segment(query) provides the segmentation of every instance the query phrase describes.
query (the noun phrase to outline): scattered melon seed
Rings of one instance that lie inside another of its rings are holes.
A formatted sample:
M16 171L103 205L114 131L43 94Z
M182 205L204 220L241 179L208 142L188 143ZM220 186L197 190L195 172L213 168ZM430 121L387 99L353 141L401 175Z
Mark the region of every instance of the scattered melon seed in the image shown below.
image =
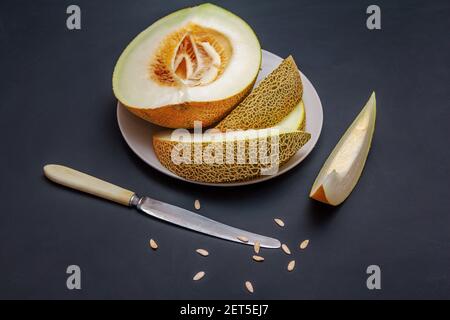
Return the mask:
M237 239L243 242L247 243L249 240L247 237L243 236L238 236Z
M301 242L300 247L300 249L304 250L305 249L306 249L309 244L309 240L303 240L305 241Z
M281 247L284 252L289 255L291 254L291 252L287 245L286 244L282 244L282 247Z
M260 262L264 261L264 257L259 256L257 255L253 255L253 257L252 257L254 261Z
M246 289L251 293L255 292L254 291L252 283L250 281L246 281L245 284Z
M203 271L201 271L196 274L195 275L193 278L194 281L197 281L201 279L205 276L205 272Z
M294 270L295 266L295 260L291 260L293 261L290 261L287 267L287 270L290 272Z
M260 248L260 242L258 241L256 241L254 245L254 250L256 254L259 254Z
M196 252L202 256L206 257L207 255L208 257L209 253L207 250L203 249L197 249Z
M274 220L277 225L281 227L284 227L285 225L284 221L278 218L275 218Z
M197 201L196 199L194 203L194 207L197 211L198 210L201 208L200 202L197 198Z
M150 239L149 243L150 247L154 250L157 250L158 249L158 245L155 240L151 239Z

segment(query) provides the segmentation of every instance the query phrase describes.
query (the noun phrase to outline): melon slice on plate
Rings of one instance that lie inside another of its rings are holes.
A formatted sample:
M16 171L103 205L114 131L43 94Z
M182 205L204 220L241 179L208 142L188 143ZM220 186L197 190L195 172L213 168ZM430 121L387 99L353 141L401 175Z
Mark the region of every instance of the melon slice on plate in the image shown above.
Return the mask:
M142 118L155 124L172 128L193 128L194 121L202 121L203 128L219 121L235 107L251 90L258 74L261 63L261 48L255 33L242 19L226 10L211 4L204 4L196 7L188 8L173 13L157 21L136 37L127 47L118 60L113 75L113 90L118 100L132 112Z
M376 102L375 93L373 93L367 103L358 116L347 130L334 149L324 164L315 181L311 190L310 197L321 202L336 206L342 203L350 194L356 185L363 170L370 148L375 127L376 115Z
M300 131L304 131L306 124L306 115L303 101L299 101L301 102L282 120L278 123L275 127L283 129L283 127L285 131L293 130L295 128Z
M174 131L165 131L154 135L153 140L154 151L162 165L177 175L189 180L211 183L218 183L242 181L248 180L262 175L275 174L277 169L286 162L304 145L309 141L311 134L297 130L304 121L304 110L303 103L299 103L292 112L281 121L278 125L271 128L254 130L220 132L216 129L207 133L196 135L186 131L175 130L180 133L173 135ZM271 148L278 144L277 153Z
M300 74L293 58L289 56L263 80L259 84L235 109L216 126L217 129L224 131L229 129L236 130L259 129L271 127L278 123L292 111L302 98L303 88Z

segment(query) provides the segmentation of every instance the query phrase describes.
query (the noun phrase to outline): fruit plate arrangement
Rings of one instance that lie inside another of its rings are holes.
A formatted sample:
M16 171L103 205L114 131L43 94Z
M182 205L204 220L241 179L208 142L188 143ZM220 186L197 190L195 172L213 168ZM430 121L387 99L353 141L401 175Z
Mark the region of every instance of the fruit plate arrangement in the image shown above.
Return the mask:
M151 141L153 136L158 132L163 129L130 113L119 101L117 107L117 119L120 130L126 142L135 154L150 166L167 175L181 180L203 185L218 186L233 186L246 185L265 181L280 175L292 169L308 156L317 142L321 132L323 120L323 112L320 99L314 87L305 75L299 71L303 86L303 98L304 110L307 116L305 131L311 134L309 141L292 156L289 161L282 165L276 174L261 176L248 180L244 181L220 183L212 183L190 180L179 176L172 172L162 165L156 155ZM258 75L255 86L275 69L279 66L283 59L276 55L262 49L262 57L261 70Z

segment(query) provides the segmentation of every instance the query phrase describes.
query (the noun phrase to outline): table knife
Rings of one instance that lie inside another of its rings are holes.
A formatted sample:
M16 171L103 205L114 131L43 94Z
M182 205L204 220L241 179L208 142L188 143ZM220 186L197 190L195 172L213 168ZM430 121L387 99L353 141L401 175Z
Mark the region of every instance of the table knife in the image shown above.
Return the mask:
M70 188L109 200L126 206L135 207L139 210L151 216L182 227L212 236L223 239L249 245L253 245L258 241L261 247L270 248L279 248L281 244L279 240L253 233L229 226L182 208L172 205L147 197L140 197L134 192L115 185L78 171L61 165L49 164L44 167L44 173L47 178L54 182Z

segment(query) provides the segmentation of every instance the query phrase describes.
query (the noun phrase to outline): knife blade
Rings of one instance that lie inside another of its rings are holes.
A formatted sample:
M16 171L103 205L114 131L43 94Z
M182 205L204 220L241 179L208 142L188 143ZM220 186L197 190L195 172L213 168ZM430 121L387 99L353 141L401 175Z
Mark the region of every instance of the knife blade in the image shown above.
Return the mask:
M123 188L70 168L64 166L51 164L44 167L44 173L47 178L56 183L87 193L128 206L133 206L148 215L185 228L215 237L248 245L253 245L258 241L261 247L268 248L278 248L282 245L279 240L239 229L213 220L185 209L175 206L147 197L138 197L135 192ZM242 241L244 236L248 241Z
M136 207L143 212L151 216L174 224L185 228L209 235L227 240L250 245L254 245L258 241L262 247L269 248L278 248L282 245L279 240L242 230L216 221L182 208L172 205L147 197L143 197L136 201ZM249 241L244 242L238 238L245 237Z

